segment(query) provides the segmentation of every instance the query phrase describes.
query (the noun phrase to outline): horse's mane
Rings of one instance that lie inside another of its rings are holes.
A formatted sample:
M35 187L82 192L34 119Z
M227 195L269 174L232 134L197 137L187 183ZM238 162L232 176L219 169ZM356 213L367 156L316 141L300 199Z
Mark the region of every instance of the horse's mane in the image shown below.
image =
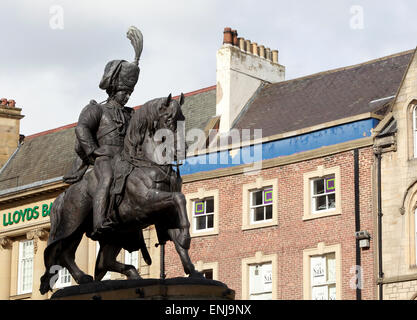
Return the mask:
M141 158L142 151L141 146L145 138L147 130L151 136L156 132L155 124L159 117L159 111L160 105L166 101L166 98L157 98L147 102L133 113L132 117L129 124L124 142L124 152L132 158L134 159Z

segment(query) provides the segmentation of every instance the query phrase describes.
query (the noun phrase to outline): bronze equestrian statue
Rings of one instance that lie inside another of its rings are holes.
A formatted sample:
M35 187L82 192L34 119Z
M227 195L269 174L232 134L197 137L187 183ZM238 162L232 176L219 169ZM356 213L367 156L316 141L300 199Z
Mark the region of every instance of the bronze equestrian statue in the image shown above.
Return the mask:
M77 138L76 151L79 157L74 163L72 172L66 176L66 181L73 184L56 198L50 214L51 228L47 247L44 252L45 272L41 279L40 293L44 294L53 287L58 271L54 266L58 265L67 268L74 279L79 284L101 280L108 271L122 273L129 279L141 279L135 266L119 263L116 258L122 248L130 252L140 250L146 263L152 263L143 238L142 229L155 224L159 243L163 244L169 240L173 241L182 263L185 273L193 277L204 278L202 274L196 270L188 254L191 242L185 196L181 191L182 181L177 164L181 159L177 158L178 150L185 145L185 137L177 133L177 122L185 120L181 107L185 100L182 94L178 102L170 96L151 100L134 112L124 106L138 79L139 68L121 60L108 63L100 87L105 88L110 97L105 104L90 103L82 112L76 131ZM96 263L94 279L79 269L75 262L75 252L84 234L93 239L99 239L100 249ZM135 47L137 62L140 55L142 43L140 30L130 29L132 43ZM174 135L174 140L156 138L160 130L166 130ZM94 170L86 171L90 164L94 164ZM155 150L164 150L162 154Z

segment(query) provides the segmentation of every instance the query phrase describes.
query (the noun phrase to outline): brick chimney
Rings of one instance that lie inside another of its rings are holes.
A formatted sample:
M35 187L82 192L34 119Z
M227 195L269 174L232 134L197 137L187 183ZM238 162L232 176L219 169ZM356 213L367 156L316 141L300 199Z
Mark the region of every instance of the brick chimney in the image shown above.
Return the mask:
M245 105L263 82L268 83L273 83L285 80L285 67L278 63L278 51L266 48L262 45L255 43L240 37L238 39L238 32L229 28L225 28L223 34L223 45L217 52L217 68L216 72L217 84L216 114L221 117L220 122L219 132L224 133L228 132Z
M5 98L0 99L0 100L0 168L3 166L14 152L19 144L20 138L20 121L24 116L20 114L22 109L15 107L15 100L8 100Z

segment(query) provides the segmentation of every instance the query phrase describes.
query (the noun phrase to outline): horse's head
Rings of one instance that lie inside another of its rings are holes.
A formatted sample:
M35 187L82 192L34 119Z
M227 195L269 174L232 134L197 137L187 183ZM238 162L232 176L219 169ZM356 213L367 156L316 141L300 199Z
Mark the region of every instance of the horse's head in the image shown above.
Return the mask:
M184 124L185 118L180 107L184 104L184 97L183 93L178 100L172 98L171 93L168 97L155 99L144 104L141 108L136 111L131 120L125 141L125 150L133 158L152 161L161 165L169 164L175 161L182 160L185 156L185 148L186 150Z
M155 127L156 130L165 129L171 130L171 131L176 133L178 125L178 121L185 121L185 118L182 112L181 107L184 102L184 96L185 95L181 94L179 101L172 99L171 93L167 98L160 103L158 107L158 119Z

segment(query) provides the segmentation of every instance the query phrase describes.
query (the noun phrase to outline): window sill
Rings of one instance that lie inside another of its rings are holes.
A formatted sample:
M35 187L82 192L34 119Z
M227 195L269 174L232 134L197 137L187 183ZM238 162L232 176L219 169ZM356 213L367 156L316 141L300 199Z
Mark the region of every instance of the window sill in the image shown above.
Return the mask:
M191 237L194 238L208 236L218 235L220 233L216 230L211 230L209 231L204 231L198 232L192 231L191 233Z
M20 294L14 295L9 297L11 298L8 299L13 300L21 300L30 299L32 295L31 291L30 293Z
M273 220L263 223L258 223L250 224L243 226L242 225L242 230L248 230L262 228L276 226L278 225L278 222Z
M326 217L341 215L341 214L340 210L334 210L334 211L319 213L321 214L312 214L303 216L303 221L306 221L311 220L318 219Z

